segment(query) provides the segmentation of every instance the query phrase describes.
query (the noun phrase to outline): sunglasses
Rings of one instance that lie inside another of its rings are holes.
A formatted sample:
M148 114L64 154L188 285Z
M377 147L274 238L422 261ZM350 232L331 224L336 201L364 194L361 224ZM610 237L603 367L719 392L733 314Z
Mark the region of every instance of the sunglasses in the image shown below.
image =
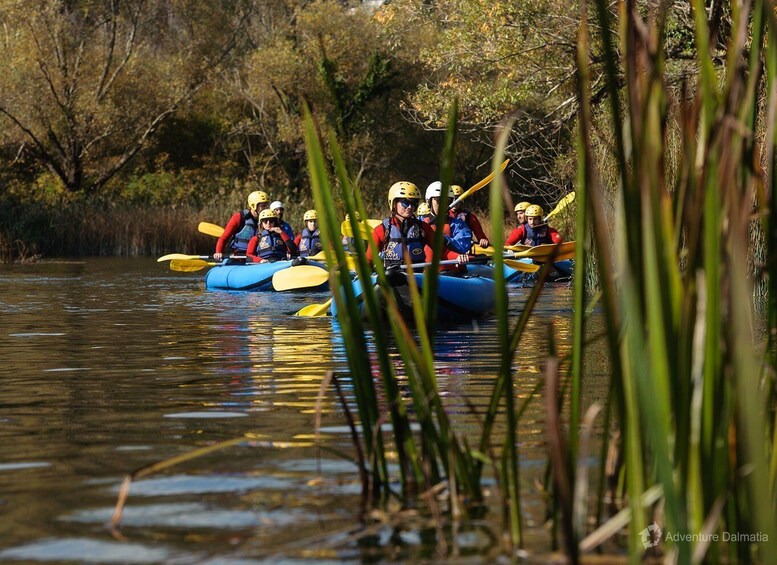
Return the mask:
M399 204L405 208L408 208L412 207L417 208L418 204L418 200L412 199L414 200L408 199L402 199L398 200Z

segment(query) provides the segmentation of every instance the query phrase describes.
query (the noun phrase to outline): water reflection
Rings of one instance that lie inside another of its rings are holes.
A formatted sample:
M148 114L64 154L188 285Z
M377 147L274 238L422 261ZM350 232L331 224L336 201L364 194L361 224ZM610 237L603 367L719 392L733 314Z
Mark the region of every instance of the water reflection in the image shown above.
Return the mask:
M397 538L412 549L407 555L421 557L426 533L377 527L372 542L357 543L349 532L359 531L357 477L352 462L333 453L352 453L342 408L329 387L321 405L323 436L329 451L311 449L315 409L322 381L330 369L341 376L345 394L350 392L342 336L336 322L326 318L296 318L287 316L306 304L326 300L325 294L232 293L204 291L201 274L170 273L151 260L104 259L65 264L11 266L0 271L0 398L0 502L4 515L0 523L0 559L40 561L55 559L88 562L92 554L101 562L221 560L299 556L331 547L340 558L360 560ZM440 392L459 432L479 438L482 414L490 399L499 366L499 349L493 319L475 325L442 327L434 340ZM543 360L551 331L563 358L571 340L570 289L559 286L547 289L513 360L516 394L523 401L542 383ZM123 530L130 542L117 545L102 524L113 508L121 476L142 466L248 433L252 439L239 446L186 464L133 485ZM543 407L539 400L528 405L519 434L528 482L541 475L545 445ZM511 319L516 320L530 289L511 288ZM485 542L478 531L458 542L477 553ZM594 378L607 368L594 354L588 361ZM397 345L389 343L389 353L398 361ZM489 525L498 531L498 511ZM400 385L407 392L406 378L399 373ZM542 515L541 501L534 501L538 517ZM591 386L593 399L605 394Z

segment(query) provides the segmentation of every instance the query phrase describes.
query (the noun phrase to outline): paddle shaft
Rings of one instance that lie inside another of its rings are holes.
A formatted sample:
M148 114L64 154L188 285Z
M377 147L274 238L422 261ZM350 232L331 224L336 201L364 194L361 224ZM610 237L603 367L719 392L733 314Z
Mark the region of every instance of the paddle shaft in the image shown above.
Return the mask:
M451 209L459 203L473 194L491 182L495 176L495 172L492 171L487 177L474 185L449 204L449 209ZM503 172L510 160L507 159L500 165L499 172Z

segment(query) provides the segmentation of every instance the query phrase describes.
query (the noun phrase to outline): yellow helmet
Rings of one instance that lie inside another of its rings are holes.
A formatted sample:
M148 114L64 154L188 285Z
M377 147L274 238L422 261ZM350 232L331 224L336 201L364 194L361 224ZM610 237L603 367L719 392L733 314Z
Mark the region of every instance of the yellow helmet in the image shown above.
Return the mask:
M410 182L406 181L401 181L393 184L388 191L388 199L389 207L391 208L395 199L404 198L419 200L421 199L421 195L417 186Z
M278 216L276 215L275 211L268 209L263 209L259 214L259 220L260 222L265 220L268 219L278 220Z
M431 213L431 211L427 203L423 202L421 202L418 207L417 211L417 215L426 215Z
M517 204L514 209L514 212L525 211L531 204L528 202L524 201Z
M462 194L463 194L464 191L462 187L458 185L451 185L451 187L452 195L457 198L458 197Z
M304 221L318 220L317 219L317 214L316 210L310 209L312 210L308 210L304 213L303 220Z
M538 205L529 205L525 210L525 215L528 217L534 217L538 216L540 217L544 216L543 209Z
M256 211L257 205L260 203L267 203L269 200L268 196L265 192L261 191L254 191L249 194L247 199L248 207L251 211Z

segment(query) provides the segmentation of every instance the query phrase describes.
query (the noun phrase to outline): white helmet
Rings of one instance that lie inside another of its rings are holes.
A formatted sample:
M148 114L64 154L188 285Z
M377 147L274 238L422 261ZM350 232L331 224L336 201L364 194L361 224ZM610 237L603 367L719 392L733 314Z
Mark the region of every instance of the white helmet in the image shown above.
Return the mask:
M440 198L442 190L442 185L441 181L434 181L427 187L425 195L425 199L427 202L432 198ZM455 198L453 190L450 186L449 188L448 194L451 201Z
M441 181L435 181L428 185L426 190L425 197L427 201L431 198L436 197L440 198L442 187Z
M284 208L283 204L279 201L275 201L270 204L270 208L271 210L275 210L280 208Z

